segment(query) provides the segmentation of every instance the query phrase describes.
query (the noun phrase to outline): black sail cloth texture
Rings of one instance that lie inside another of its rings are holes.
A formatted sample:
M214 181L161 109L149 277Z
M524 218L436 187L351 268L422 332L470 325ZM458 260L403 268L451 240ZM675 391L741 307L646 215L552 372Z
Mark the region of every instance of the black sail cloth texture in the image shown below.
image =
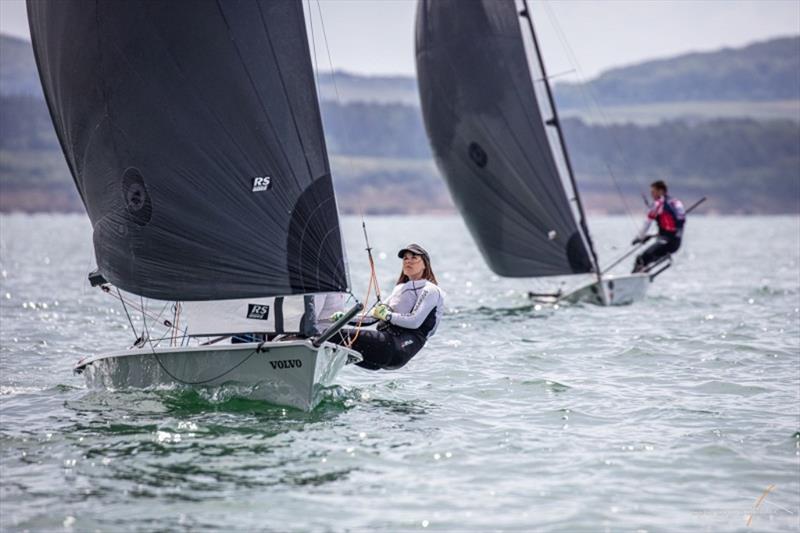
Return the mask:
M37 64L53 121L69 166L92 223L95 252L100 272L114 285L136 294L166 300L205 300L337 291L347 289L347 275L337 212L300 0L227 0L161 1L29 0L28 13Z
M499 275L514 277L559 275L591 272L592 263L572 212L547 136L534 89L523 43L519 15L513 0L420 0L416 20L416 63L424 121L437 164L466 223L491 269Z

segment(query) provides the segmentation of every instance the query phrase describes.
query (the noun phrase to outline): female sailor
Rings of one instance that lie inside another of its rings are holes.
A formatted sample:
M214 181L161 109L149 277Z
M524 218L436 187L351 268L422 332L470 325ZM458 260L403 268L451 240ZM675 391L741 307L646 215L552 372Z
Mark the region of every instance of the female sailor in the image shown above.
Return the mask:
M429 254L418 244L411 244L397 252L402 261L402 270L396 285L386 303L380 303L373 307L370 314L380 321L376 330L352 329L342 330L339 335L339 344L349 346L361 354L364 360L357 365L372 370L401 368L411 360L435 332L444 310L444 292L439 288L432 269Z

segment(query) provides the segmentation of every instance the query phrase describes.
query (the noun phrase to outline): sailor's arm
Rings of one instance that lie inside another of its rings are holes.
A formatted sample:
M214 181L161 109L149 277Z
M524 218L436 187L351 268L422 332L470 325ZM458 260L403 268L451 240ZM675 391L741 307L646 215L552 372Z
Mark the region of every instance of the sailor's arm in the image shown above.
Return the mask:
M652 219L648 216L640 230L635 238L631 244L634 245L644 241L648 231L652 223Z
M379 318L374 311L385 304L377 303L368 311L365 311L363 315L359 315L353 318L349 323L350 325L367 326L374 324ZM343 305L339 305L339 309L329 315L328 321L335 322L341 318L345 313L342 309ZM397 291L397 286L390 295L390 299ZM321 313L321 317L325 315ZM344 300L342 296L342 301Z
M647 217L640 230L631 244L635 245L645 241L646 239L647 233L653 221L657 218L659 211L660 205L659 201L655 201L647 213Z
M439 299L438 291L434 288L429 287L425 287L421 292L419 297L412 311L408 313L390 313L387 318L387 321L394 325L409 329L415 329L419 328L433 309L437 306Z

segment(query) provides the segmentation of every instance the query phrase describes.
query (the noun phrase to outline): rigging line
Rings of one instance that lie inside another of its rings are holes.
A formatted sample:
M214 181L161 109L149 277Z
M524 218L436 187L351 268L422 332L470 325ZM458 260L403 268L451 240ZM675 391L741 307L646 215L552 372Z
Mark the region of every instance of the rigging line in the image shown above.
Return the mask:
M355 334L351 339L348 335L347 346L350 349L356 341L360 334L362 327L363 321L367 314L366 305L365 310L361 315L355 329L356 330ZM371 276L368 284L367 291L364 302L367 303L369 300L370 295L373 282L376 282L374 276Z
M181 332L180 326L179 323L181 315L182 310L182 306L181 303L176 301L176 318L175 322L176 342L176 346L178 341L178 336Z
M140 295L140 303L142 310L142 317L144 333L143 334L146 338L147 342L150 344L152 348L152 343L146 321L146 313L144 300L142 295Z
M163 340L167 338L168 335L170 335L171 330L166 330L164 334L154 342L156 343L154 345L151 341L151 348L153 348L158 347Z
M605 123L608 122L607 116L595 95L593 90L589 87L583 74L583 70L577 57L570 45L565 33L559 23L554 11L547 0L542 0L545 9L558 38L568 56L568 59L573 66L576 74L580 83L581 93L589 107L594 107Z
M340 110L343 109L344 105L338 87L338 83L336 79L335 67L332 60L332 56L328 42L321 6L319 0L316 0L325 48L329 63L331 77L334 87L334 91L336 96L336 100ZM344 127L342 129L347 147L351 146L349 131L346 121L343 120ZM350 169L351 173L355 170L351 156L344 156L345 162ZM357 199L358 208L363 220L363 207L360 199Z
M554 74L549 74L547 77L548 80L550 80L570 74L576 73L576 70L574 68L568 70L559 72ZM546 79L543 77L535 79L532 81L539 82L543 81Z
M630 206L618 181L614 176L614 174L608 162L604 160L604 165L609 173L612 177L612 181L616 189L618 194L622 201L624 209L634 227L636 226L636 219ZM645 199L645 203L647 203L646 198Z
M324 22L321 7L319 0L316 1L319 14L323 37L331 71L331 75L334 86L334 89L337 97L337 101L341 103L341 99L336 80L334 65L333 64L329 45L328 44Z
M137 333L134 325L125 303L121 296L119 289L117 288L117 292L119 297L122 302L123 308L126 314L128 321L135 336L137 341L139 337L138 333Z
M154 346L146 321L147 314L144 310L145 305L142 296L140 296L140 299L143 311L142 312L143 325L147 341L152 349L160 344L160 342L170 334L171 330L168 328L165 332L156 342ZM166 302L162 309L162 313L168 304ZM159 313L159 318L161 316Z
M170 372L163 363L155 350L151 346L151 352L161 369L171 378L177 382L186 385L203 385L217 380L232 372L250 359L255 354L259 352L260 346L253 350L242 360L230 368L218 375L208 379L196 381L189 381L179 378Z
M175 346L176 342L177 336L180 332L178 325L179 309L178 302L176 301L173 306L173 325L170 346Z
M176 305L176 301L171 307L173 313L173 317L172 322L173 326L170 330L170 347L174 346L176 333L177 329L176 321L177 315L176 317L177 310Z
M524 17L531 32L531 43L533 50L532 64L542 76L541 80L544 85L544 96L543 103L547 103L547 109L551 116L551 123L555 131L555 139L553 140L551 134L552 130L548 129L548 125L540 111L539 115L542 120L546 141L558 175L562 182L562 186L567 194L566 184L572 189L572 195L566 195L571 211L573 202L575 202L580 220L584 218L578 190L573 176L570 162L567 153L566 143L561 132L561 126L554 100L550 96L549 77L546 72L544 64L541 58L538 43L535 35L529 7L526 2L523 2L525 13ZM559 154L569 181L564 183L558 159ZM539 95L536 91L535 84L531 82L532 91L538 105ZM525 35L521 32L523 40Z
M279 59L263 12L261 8L261 3L257 5L265 36L269 44L271 54L275 63L278 73L278 78L282 87L284 96L294 127L297 139L304 154L308 154L309 152L306 147L300 132L294 107L290 98L289 93ZM310 162L306 156L305 161L308 172L309 180L314 181L315 177ZM298 4L298 5L302 12L302 5ZM320 118L320 127L321 125L321 116Z
M134 302L127 300L120 295L116 296L108 291L111 289L102 291L110 295L110 296L115 297L120 300L123 304L127 303L134 311L143 312L142 310L137 308ZM160 323L169 328L174 328L173 324L167 320ZM162 314L164 309L170 304L167 302L162 310ZM147 314L151 319L154 318L152 314ZM160 315L159 318L155 318L156 322L160 320ZM120 289L117 289L118 294Z
M535 104L538 109L539 119L545 135L546 150L549 154L555 167L555 172L560 182L569 207L570 217L570 225L582 216L582 209L579 193L571 175L571 165L566 154L567 149L565 140L560 133L561 123L549 123L545 120L544 111L548 112L552 120L559 117L554 103L548 98L549 80L556 76L547 74L543 63L538 61L538 44L534 39L532 23L528 9L527 4L523 3L527 15L521 16L527 20L531 31L531 38L527 41L525 32L520 29L520 36L523 42L523 54L525 55L529 81ZM529 55L525 50L527 43L534 52ZM537 91L537 83L543 83L545 89ZM534 74L542 76L538 78L533 78ZM569 179L565 180L565 173Z
M568 171L580 217L580 227L582 230L584 239L588 245L591 258L599 281L601 278L600 265L588 227L585 214L574 174L568 152L566 148L563 133L557 111L553 94L549 82L545 81L545 86L548 99L553 115L553 121L556 127L560 143L565 164ZM523 0L528 27L529 27L540 69L545 79L547 74L535 31L531 13L527 0Z
M314 73L315 83L317 88L317 92L321 97L321 89L319 81L319 69L317 60L316 47L316 41L314 29L313 18L313 13L311 7L310 0L306 0L311 35L312 43L311 50L313 55L314 67Z
M569 60L574 68L579 81L579 89L582 97L589 108L593 108L600 116L601 120L604 125L609 125L610 121L596 98L592 89L586 82L579 62L566 37L566 35L558 22L554 12L547 0L543 0L543 5L560 41L566 52ZM633 176L637 186L643 190L642 184L637 174L631 172L632 167L626 157L619 140L612 130L610 136L624 165ZM624 195L620 192L620 196L623 202L625 208L632 220L635 218L628 202ZM616 177L607 161L604 162L615 185L619 192L621 190Z
M362 214L362 222L364 230L365 239L367 242L367 248L370 261L371 272L364 301L364 303L368 304L371 291L374 284L378 303L380 303L380 289L376 274L367 236L365 224ZM360 316L355 329L355 335L351 338L348 334L347 347L351 348L356 341L360 334L364 320L369 310L365 305L365 310ZM358 301L351 291L351 296L357 301Z
M165 302L161 310L157 316L155 320L157 321L155 322L159 322L164 312L169 304L169 302Z
M378 303L381 299L379 283L377 277L373 258L367 237L363 206L359 196L356 201L361 219L365 237L371 273L367 289L367 298L364 300L365 308L368 303L371 285L374 284ZM326 54L328 58L331 78L333 83L338 106L340 110L344 107L336 78L336 73L328 40L324 22L324 17L321 8L320 0L316 1ZM349 131L346 121L343 121L344 125L343 130L346 146L351 146ZM347 347L352 345L360 332L361 325L366 314L366 310L362 315L358 323L356 336ZM354 173L354 165L351 157L345 156L344 160L346 165L350 168L350 172Z
M377 301L381 302L380 286L377 283L377 279L374 261L372 253L372 248L369 243L365 220L362 215L362 227L364 235L366 247L371 273L371 280L374 280L376 284L375 288L376 290Z

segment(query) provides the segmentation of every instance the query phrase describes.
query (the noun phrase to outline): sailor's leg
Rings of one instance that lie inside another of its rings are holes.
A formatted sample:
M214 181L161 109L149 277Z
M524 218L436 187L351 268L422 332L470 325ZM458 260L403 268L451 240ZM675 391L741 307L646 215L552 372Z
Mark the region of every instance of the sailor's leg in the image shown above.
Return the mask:
M644 253L640 254L636 257L632 273L636 273L641 271L645 266L646 264L644 258Z
M367 330L363 329L359 332L351 328L341 330L331 341L346 346L350 343L350 339L355 339L350 347L360 353L363 358L362 362L357 363L357 366L371 370L379 370L390 366L395 356L395 347L394 338L389 334L385 332L374 330Z
M633 272L635 273L643 270L652 263L668 253L666 243L662 238L658 238L654 244L650 246L641 254L637 256Z
M677 252L680 247L681 243L681 238L671 238L667 243L665 247L666 249L666 253L671 254Z
M403 334L393 338L396 348L394 352L394 356L390 364L385 367L388 369L398 369L406 365L421 349L425 343L425 338L411 334Z

